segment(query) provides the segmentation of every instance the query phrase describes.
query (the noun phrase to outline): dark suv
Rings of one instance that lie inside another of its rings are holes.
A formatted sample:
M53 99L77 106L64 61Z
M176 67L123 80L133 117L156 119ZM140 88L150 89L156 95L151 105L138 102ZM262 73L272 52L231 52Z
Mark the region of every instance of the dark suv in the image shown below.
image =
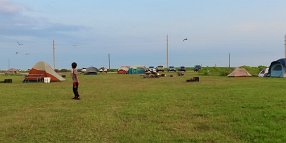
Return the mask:
M194 70L195 72L199 72L197 71L201 70L201 66L199 65L195 65Z
M186 70L187 69L183 66L181 66L178 71L185 72Z

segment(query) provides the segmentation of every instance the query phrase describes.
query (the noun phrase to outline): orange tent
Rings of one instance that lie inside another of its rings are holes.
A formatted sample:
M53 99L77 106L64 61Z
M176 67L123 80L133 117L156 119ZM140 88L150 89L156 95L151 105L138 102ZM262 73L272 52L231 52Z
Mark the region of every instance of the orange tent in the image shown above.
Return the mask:
M36 63L29 72L28 76L24 79L27 80L35 80L39 78L50 77L51 79L49 80L53 82L58 81L62 81L66 80L62 77L57 73L56 73L52 67L46 63L42 61L41 61L37 63ZM38 78L35 78L36 77Z
M120 74L127 74L130 67L131 66L122 66L118 69L117 73Z
M242 68L236 68L233 72L228 75L228 77L248 77L253 76L249 73L248 72L246 69Z

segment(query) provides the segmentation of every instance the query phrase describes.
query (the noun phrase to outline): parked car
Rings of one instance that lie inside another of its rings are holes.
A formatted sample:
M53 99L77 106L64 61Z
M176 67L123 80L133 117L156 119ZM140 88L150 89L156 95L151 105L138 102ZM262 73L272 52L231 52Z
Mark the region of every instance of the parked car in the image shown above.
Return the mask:
M168 71L169 72L176 72L176 70L174 66L169 66Z
M195 65L194 67L194 71L197 72L200 70L201 70L201 66L199 65Z
M186 70L187 69L183 66L181 66L178 71L185 72Z
M107 74L108 69L104 67L101 67L99 70L99 72L106 72Z
M164 67L160 65L161 66L157 66L156 68L157 72L161 72L160 71L164 72Z
M146 71L149 72L156 72L156 68L155 70L154 66L149 66L148 70Z

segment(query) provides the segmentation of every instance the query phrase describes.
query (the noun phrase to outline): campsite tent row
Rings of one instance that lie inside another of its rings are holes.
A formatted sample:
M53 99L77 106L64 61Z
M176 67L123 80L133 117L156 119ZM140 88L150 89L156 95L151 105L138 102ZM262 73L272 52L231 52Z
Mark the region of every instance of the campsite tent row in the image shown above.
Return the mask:
M122 66L118 69L117 73L120 74L144 74L146 70L146 67L144 66Z
M42 61L40 61L34 65L25 79L26 80L33 80L33 75L41 75L44 77L50 77L52 82L57 81L64 81L65 79L57 73L55 71L51 66L46 63ZM269 71L268 76L273 77L286 77L286 59L284 58L272 62L269 68ZM146 67L142 66L121 66L118 70L117 74L144 74L146 70ZM233 72L228 75L230 77L247 77L252 76L245 69L241 68L236 68ZM94 67L90 67L86 69L86 74L97 74L98 70Z
M268 77L286 77L286 58L284 58L271 62L269 68L262 69L258 76L263 77L267 76ZM251 76L245 69L241 68L236 68L232 73L227 76L232 77L244 77Z

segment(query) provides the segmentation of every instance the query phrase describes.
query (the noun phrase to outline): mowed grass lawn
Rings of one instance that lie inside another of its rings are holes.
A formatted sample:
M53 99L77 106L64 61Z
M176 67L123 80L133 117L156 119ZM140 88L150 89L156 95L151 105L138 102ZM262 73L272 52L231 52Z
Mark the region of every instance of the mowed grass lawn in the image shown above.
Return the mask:
M259 143L266 142L286 142L286 79L278 78L231 78L215 76L200 76L200 83L186 83L185 81L195 73L188 73L182 77L175 76L156 79L144 79L138 75L103 74L95 76L88 76L80 75L80 85L79 90L81 97L80 101L73 100L72 85L69 74L65 82L47 84L41 83L22 83L23 77L19 76L0 76L1 80L12 78L13 84L0 84L0 142L8 143L15 142L200 142L214 143L229 142L234 143L255 142Z

